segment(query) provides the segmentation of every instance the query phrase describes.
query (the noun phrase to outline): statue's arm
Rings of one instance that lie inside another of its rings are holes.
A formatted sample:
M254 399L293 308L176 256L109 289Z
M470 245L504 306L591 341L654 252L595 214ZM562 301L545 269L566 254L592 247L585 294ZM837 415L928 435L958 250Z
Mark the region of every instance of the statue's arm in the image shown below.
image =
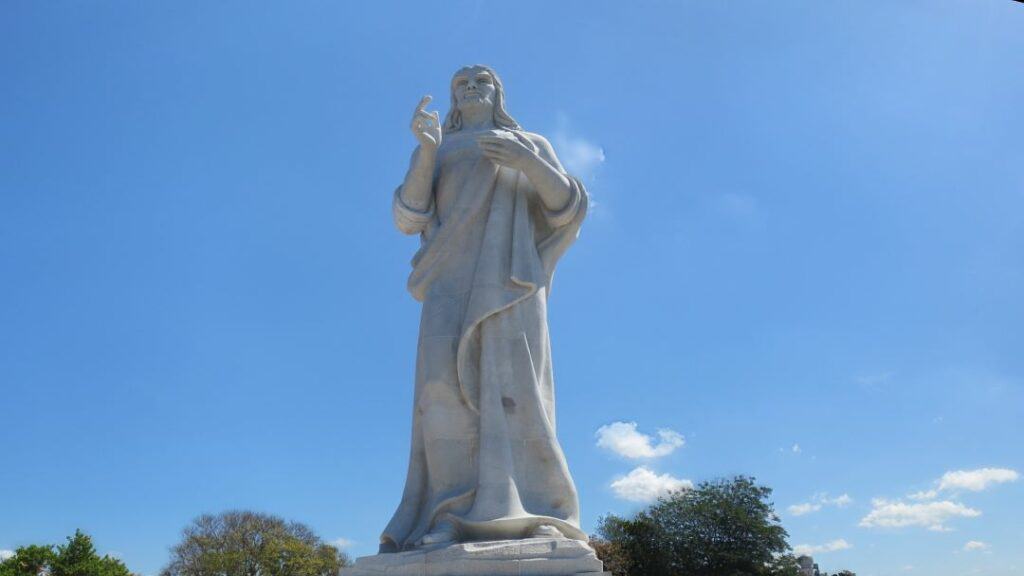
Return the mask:
M485 157L499 164L521 170L540 199L540 203L546 214L549 225L557 227L568 224L577 214L585 195L577 180L571 178L565 173L547 140L538 135L516 131L509 134L484 135L477 137L477 143Z
M412 234L423 232L434 218L433 185L436 157L436 150L425 150L422 146L417 148L412 157L408 171L402 185L397 189L393 203L393 212L396 225L403 233Z
M566 225L575 219L585 200L585 193L578 181L570 177L559 161L550 143L540 135L529 134L530 139L536 149L537 156L555 172L560 178L544 186L547 190L546 194L536 183L545 177L541 174L533 176L527 175L540 196L543 207L548 223L554 227ZM550 193L553 188L557 193Z
M523 163L522 170L537 192L544 206L548 211L557 213L566 209L573 201L574 190L565 172L557 158L549 142L541 136L530 133L529 138L537 149L536 160Z
M433 182L436 159L436 150L426 150L421 146L414 151L402 188L401 196L404 203L415 210L426 211L432 202Z

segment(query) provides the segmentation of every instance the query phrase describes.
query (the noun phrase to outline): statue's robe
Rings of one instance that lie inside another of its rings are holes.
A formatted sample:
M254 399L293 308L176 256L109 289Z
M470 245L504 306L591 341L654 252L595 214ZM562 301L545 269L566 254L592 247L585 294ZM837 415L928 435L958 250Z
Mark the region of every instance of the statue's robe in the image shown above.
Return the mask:
M418 347L410 461L402 502L381 537L381 551L408 550L442 521L456 527L460 540L523 538L539 525L553 525L569 538L587 539L579 527L578 496L556 435L554 390L546 308L553 272L560 257L576 238L587 209L588 197L580 182L570 176L571 198L566 207L556 212L547 209L523 172L494 164L474 145L450 146L447 138L439 151L431 202L425 212L404 204L400 187L395 194L392 208L397 226L405 233L421 235L422 245L415 257L407 288L423 304ZM516 131L511 133L564 173L546 141L536 135Z

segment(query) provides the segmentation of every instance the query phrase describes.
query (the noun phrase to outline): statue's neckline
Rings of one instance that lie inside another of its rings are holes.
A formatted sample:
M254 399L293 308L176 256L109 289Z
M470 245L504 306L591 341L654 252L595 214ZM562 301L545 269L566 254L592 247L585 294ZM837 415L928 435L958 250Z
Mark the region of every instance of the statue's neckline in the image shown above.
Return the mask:
M473 131L461 130L445 135L449 138L457 140L489 134L493 134L495 135L509 132L509 130L498 128L492 128L490 129Z

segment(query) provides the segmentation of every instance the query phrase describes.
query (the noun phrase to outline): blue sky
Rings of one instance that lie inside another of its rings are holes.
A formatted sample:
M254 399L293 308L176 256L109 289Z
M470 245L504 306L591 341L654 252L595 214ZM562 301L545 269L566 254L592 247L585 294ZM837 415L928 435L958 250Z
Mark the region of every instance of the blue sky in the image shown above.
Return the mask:
M408 119L420 96L432 93L444 113L449 75L464 63L490 63L504 77L510 113L529 130L547 135L596 201L579 240L560 265L550 309L561 440L580 492L585 530L606 513L630 514L657 488L742 473L769 485L793 544L811 547L822 568L871 575L1024 574L1024 381L1024 72L1024 5L1008 0L904 2L456 2L425 4L314 2L7 2L0 22L0 550L60 540L79 526L145 576L156 574L182 529L195 515L243 506L306 522L327 540L345 538L353 554L369 554L400 496L407 458L418 307L404 289L416 240L394 230L389 205L414 145Z

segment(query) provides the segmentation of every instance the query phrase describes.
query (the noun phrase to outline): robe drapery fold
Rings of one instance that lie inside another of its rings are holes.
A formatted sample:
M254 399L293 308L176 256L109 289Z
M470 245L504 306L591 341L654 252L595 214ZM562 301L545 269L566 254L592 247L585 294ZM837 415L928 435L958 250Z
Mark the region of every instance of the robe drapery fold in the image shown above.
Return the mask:
M405 489L400 506L381 537L381 551L407 550L441 522L455 529L463 540L525 537L540 524L553 525L569 538L587 539L579 527L578 497L555 433L555 401L545 307L557 261L576 238L587 209L587 194L579 180L569 177L571 192L569 204L557 212L547 209L523 173L496 164L481 155L475 146L448 152L442 147L431 202L425 210L416 210L403 203L399 187L392 202L396 225L405 233L420 233L423 245L414 258L407 288L423 305L418 350L411 453ZM514 132L514 136L538 150L527 134Z

